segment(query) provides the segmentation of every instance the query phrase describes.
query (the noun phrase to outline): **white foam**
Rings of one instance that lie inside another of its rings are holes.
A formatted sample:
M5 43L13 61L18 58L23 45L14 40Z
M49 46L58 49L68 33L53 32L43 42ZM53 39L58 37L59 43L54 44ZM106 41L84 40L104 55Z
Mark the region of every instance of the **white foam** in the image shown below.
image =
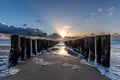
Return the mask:
M87 60L83 59L80 61L82 64L90 65L88 66L96 67L101 73L101 74L106 76L112 80L120 80L120 41L118 42L119 41L115 42L114 40L114 44L112 41L111 45L112 43L111 50L111 62L110 60L111 64L110 66L112 66L110 68L106 68L100 65L99 65L95 62L85 61ZM74 51L72 48L67 48L76 54L78 55L78 57L82 58L85 57L80 54Z
M68 67L70 65L67 63L63 63L62 66L64 67Z
M0 71L4 70L8 68L8 65L2 65L4 66L0 66Z
M36 57L33 59L33 62L40 65L45 66L53 64L54 63L48 62L46 62L42 59L40 59Z
M70 67L72 70L76 70L82 68L80 66L72 64L64 63L63 62L62 66L68 68L66 67Z
M4 77L9 76L16 74L21 70L16 68L12 67L14 68L7 69L0 72L0 77Z
M95 67L101 72L101 75L105 75L106 76L112 80L120 80L120 76L118 75L115 74L117 73L112 73L111 68L106 68L100 65L87 62L87 61L83 59L79 62L81 62L81 64L85 64L90 66Z

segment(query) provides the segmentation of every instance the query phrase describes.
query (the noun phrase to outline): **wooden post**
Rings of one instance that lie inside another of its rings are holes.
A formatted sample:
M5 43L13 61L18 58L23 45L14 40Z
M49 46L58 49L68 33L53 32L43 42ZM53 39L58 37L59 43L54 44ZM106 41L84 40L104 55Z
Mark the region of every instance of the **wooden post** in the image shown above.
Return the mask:
M41 52L40 51L40 48L41 44L40 43L40 39L37 39L37 53Z
M102 52L101 45L101 36L96 36L96 49L97 59L97 63L100 64L101 64L101 50Z
M36 51L36 41L34 40L32 40L32 52L35 56L37 52Z
M49 40L44 40L45 44L45 50L49 49L48 48L48 44Z
M50 43L49 45L50 40L47 40L47 48L48 50Z
M80 39L78 39L78 43L77 47L78 51L76 52L80 53Z
M74 47L76 52L78 52L78 43L79 45L78 40L74 40Z
M90 60L93 61L95 60L95 37L90 37L89 39L90 43L90 47L89 45L90 49L89 47L90 53Z
M46 46L46 51L49 47L49 40L45 40Z
M52 47L52 45L53 45L51 40L49 40L48 44L48 48Z
M40 51L44 50L45 43L44 42L42 38L40 41Z
M84 55L87 60L89 56L89 38L87 37L85 38L84 39L84 43L85 41L84 46Z
M84 57L84 47L85 41L84 43L84 38L80 39L80 52Z
M11 35L11 48L9 56L9 67L12 67L17 65L19 56L20 56L20 43L19 36L17 35Z
M75 42L76 41L72 40L72 47L74 51L76 51L75 48Z
M40 51L45 50L47 50L48 47L47 40L43 39L40 39L39 43L40 45Z
M24 61L25 59L25 51L26 45L26 41L25 37L20 37L20 44L21 52L20 57L21 61Z
M69 47L72 48L72 40L69 40L68 43Z
M110 35L103 35L101 38L102 45L102 49L101 60L101 64L105 67L110 67Z
M30 38L26 38L26 57L29 58L31 57L31 39Z

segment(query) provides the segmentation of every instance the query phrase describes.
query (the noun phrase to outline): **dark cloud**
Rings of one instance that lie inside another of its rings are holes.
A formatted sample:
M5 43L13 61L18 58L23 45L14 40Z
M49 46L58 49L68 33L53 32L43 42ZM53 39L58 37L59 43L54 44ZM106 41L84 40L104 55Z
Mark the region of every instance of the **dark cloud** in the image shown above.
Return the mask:
M0 26L4 26L5 24L6 23L0 22Z
M27 24L23 24L22 26L27 26Z
M42 21L37 19L35 21L39 23L42 23Z
M0 24L0 33L11 34L25 35L30 36L41 36L46 37L47 35L48 34L39 29L27 28L18 27L5 25L1 23ZM27 26L25 23L24 26Z

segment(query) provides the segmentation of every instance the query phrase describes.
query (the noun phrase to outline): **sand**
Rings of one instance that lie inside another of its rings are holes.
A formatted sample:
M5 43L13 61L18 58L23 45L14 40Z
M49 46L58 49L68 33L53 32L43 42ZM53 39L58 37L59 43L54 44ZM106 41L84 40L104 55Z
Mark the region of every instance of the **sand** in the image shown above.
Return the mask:
M52 64L44 66L39 64L37 64L32 60L36 57L27 60L24 62L20 63L15 67L21 69L18 73L12 76L11 76L4 78L0 78L0 80L111 80L106 77L102 75L101 74L95 67L93 67L83 64L80 63L80 59L76 57L73 57L73 58L65 56L52 54L45 54L37 56L37 59L42 59L46 62L48 62L52 63Z

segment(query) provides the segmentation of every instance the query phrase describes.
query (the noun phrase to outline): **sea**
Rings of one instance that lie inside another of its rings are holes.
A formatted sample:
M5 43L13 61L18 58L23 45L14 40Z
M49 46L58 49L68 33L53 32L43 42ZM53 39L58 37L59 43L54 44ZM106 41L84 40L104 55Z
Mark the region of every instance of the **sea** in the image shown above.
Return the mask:
M106 73L105 67L104 69L102 66L98 66L92 65L92 66L97 68L101 73L101 75L104 75L108 77L112 80L120 80L120 41L111 41L111 54L110 63L110 67ZM7 69L8 64L8 60L10 49L10 44L11 46L10 40L0 40L0 73L1 75L1 71ZM89 63L83 62L87 65L89 65Z
M10 44L11 46L10 40L1 40L0 38L0 71L1 71L7 68L8 62L8 58L10 50Z

